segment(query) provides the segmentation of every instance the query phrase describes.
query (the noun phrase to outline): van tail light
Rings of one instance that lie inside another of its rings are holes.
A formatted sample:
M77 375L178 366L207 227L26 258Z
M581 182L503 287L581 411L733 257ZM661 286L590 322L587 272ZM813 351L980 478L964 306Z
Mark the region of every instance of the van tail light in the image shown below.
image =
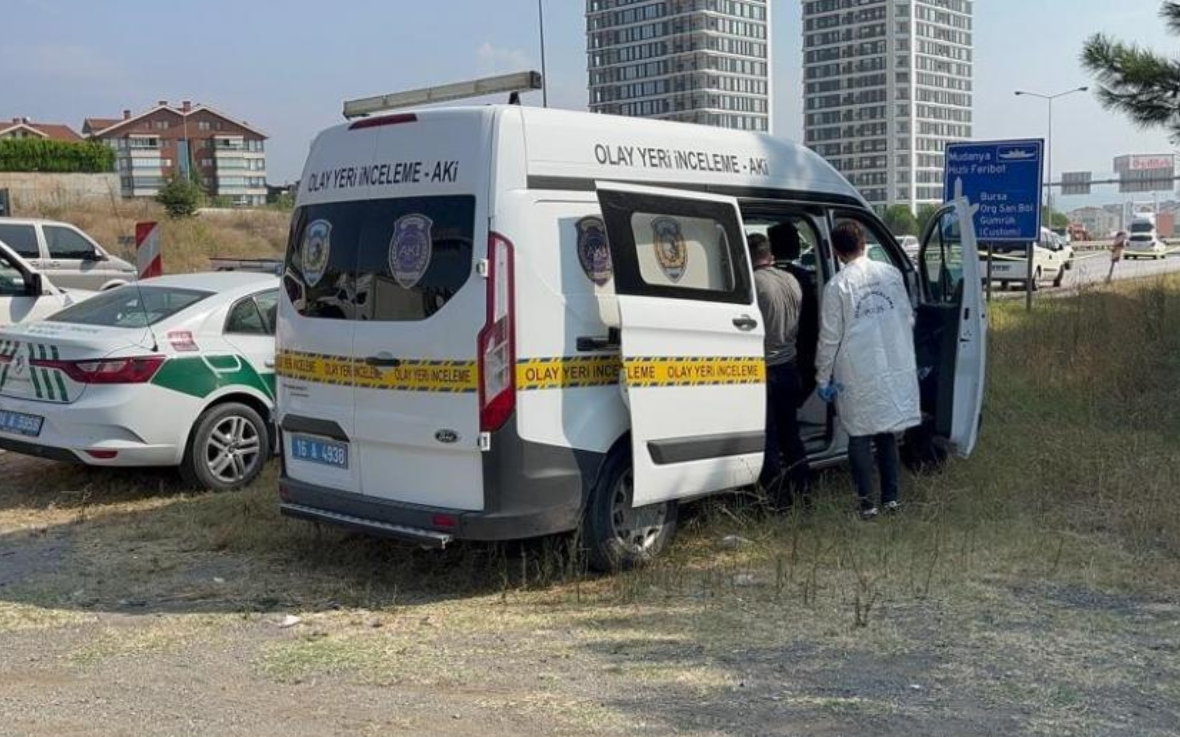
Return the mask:
M505 424L515 409L515 336L514 313L514 264L512 243L502 236L493 233L489 236L488 251L487 314L486 324L478 336L478 352L480 419L480 432L496 431Z
M139 384L149 382L155 375L166 360L165 356L154 355L142 357L102 360L65 361L57 360L35 360L30 362L31 366L62 371L74 381L83 384Z

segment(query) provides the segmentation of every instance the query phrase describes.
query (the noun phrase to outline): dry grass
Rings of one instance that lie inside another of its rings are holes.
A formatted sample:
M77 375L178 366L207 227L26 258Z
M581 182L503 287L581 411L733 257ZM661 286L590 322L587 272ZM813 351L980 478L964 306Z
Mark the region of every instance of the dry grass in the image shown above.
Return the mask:
M48 205L28 215L66 221L80 227L110 251L134 263L134 248L120 245L120 238L134 236L136 223L142 221L158 221L161 227L161 243L165 272L182 273L207 270L209 257L245 258L279 258L285 250L290 217L290 212L268 209L244 211L204 211L196 217L184 219L170 219L159 205L151 201L114 199L108 202L89 201L62 205Z
M939 475L904 480L905 514L868 525L854 518L849 478L841 470L824 475L817 512L809 517L768 517L748 498L717 499L696 508L669 554L643 570L607 577L586 576L567 539L522 545L461 545L440 555L281 518L276 511L274 467L252 488L238 494L193 494L170 474L110 474L36 464L13 486L0 481L0 542L35 528L71 541L56 565L0 590L0 631L76 627L92 611L202 618L228 628L260 621L272 637L250 640L245 656L261 678L285 684L320 681L449 693L484 690L488 707L564 715L552 731L621 732L656 699L672 695L658 713L674 724L699 701L735 699L730 718L761 714L767 701L819 719L946 719L1000 731L994 710L976 715L977 703L991 704L1036 732L1059 733L1126 727L1103 702L1172 703L1180 696L1175 629L1180 611L1180 506L1174 501L1179 455L1180 279L1134 283L1041 303L1030 316L1016 303L995 306L987 410L981 445L970 462L954 462ZM154 624L141 631L106 628L74 661L165 657L179 642L168 625ZM303 620L289 631L273 627L288 612ZM729 550L720 541L733 533L750 542ZM907 688L945 685L937 697ZM625 693L609 704L586 693ZM746 688L760 688L758 701L741 700ZM176 623L199 640L207 631ZM1133 733L1163 734L1150 723Z

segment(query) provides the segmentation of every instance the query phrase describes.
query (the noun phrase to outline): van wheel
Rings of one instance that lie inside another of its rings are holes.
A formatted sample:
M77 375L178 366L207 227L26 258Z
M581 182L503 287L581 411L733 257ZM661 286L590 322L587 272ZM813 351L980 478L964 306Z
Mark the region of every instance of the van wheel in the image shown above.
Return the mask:
M665 502L636 509L632 507L634 477L629 451L613 453L608 459L590 496L584 522L584 537L588 547L590 569L601 572L628 570L645 564L657 555L670 542L676 529L678 506L675 502Z
M259 475L269 456L270 443L268 426L256 411L247 405L232 402L214 406L203 413L195 424L179 471L188 484L214 491L232 490L250 483Z
M1061 287L1065 277L1065 267L1060 268L1053 282L1053 287Z
M1035 292L1040 290L1039 282L1042 277L1042 271L1038 268L1034 273L1033 278L1027 282L1026 288Z

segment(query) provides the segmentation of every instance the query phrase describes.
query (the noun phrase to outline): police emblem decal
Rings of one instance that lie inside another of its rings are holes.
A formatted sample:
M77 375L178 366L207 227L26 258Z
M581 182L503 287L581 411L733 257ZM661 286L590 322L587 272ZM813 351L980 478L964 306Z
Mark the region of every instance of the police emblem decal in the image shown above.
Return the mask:
M587 278L598 286L603 286L610 281L613 275L613 267L604 223L600 218L591 216L577 220L577 250L579 262Z
M432 254L432 220L424 215L418 214L410 214L399 218L395 223L388 254L390 273L398 284L406 289L411 289L418 283L430 266Z
M301 263L304 280L308 287L314 287L323 277L327 269L330 257L332 224L325 220L315 220L308 225L305 231L301 248Z
M679 282L686 270L688 258L687 244L682 233L680 223L675 219L668 217L659 217L652 220L653 240L653 245L659 266L666 276L673 282Z

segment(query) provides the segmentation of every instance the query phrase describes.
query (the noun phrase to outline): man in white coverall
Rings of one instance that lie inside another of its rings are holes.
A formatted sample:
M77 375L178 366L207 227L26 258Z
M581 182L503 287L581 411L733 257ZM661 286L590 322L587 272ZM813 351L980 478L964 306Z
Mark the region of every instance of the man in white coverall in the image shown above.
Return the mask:
M817 361L817 380L820 396L829 401L835 400L839 421L849 436L850 463L859 499L861 516L867 520L877 516L878 508L871 499L873 480L873 448L875 444L881 487L881 504L887 512L898 511L899 461L897 434L921 423L918 379L913 338L914 314L901 272L891 265L868 259L864 231L860 225L850 221L840 224L832 233L832 246L843 267L824 290Z

